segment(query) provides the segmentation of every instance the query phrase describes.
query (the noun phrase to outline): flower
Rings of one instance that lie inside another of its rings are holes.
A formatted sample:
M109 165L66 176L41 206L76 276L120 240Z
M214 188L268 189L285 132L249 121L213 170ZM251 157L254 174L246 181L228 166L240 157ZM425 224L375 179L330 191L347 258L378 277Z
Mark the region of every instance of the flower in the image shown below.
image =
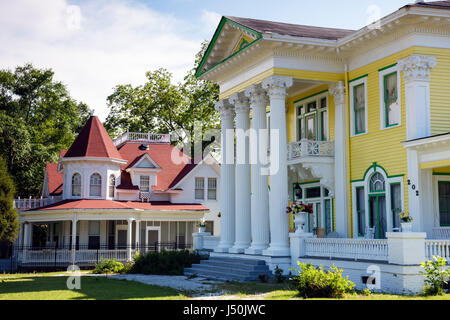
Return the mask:
M206 223L205 218L202 218L198 224L198 227L206 227Z
M294 201L290 206L286 207L286 212L287 214L292 213L294 214L302 212L306 212L310 214L314 213L313 212L313 208L312 205L303 204L303 203L296 201Z
M413 219L409 214L409 213L405 211L406 212L401 212L399 216L399 218L400 218L402 222L409 222L413 221Z

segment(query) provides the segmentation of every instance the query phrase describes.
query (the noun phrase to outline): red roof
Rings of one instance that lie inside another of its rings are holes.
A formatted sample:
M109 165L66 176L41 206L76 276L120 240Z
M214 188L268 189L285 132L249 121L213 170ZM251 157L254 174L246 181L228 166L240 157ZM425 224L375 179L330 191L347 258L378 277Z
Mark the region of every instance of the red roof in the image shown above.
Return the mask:
M180 211L205 211L210 210L201 204L176 204L169 202L159 201L147 202L127 201L105 200L92 200L83 199L79 200L65 200L43 207L30 210L30 211L51 210L89 209L134 209L145 210Z
M91 116L63 158L78 157L92 157L103 158L122 159L122 158L113 143L111 139L98 118L95 116Z
M52 196L62 195L63 179L63 175L62 171L58 172L58 164L56 163L47 163L46 166L46 170L47 182L49 190L49 195Z

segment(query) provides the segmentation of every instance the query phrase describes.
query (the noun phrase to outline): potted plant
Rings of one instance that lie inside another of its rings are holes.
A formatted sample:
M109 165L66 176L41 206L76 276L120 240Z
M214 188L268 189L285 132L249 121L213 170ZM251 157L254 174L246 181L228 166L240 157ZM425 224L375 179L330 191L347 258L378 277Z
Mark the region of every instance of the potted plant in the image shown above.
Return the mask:
M199 230L200 234L201 233L205 232L206 224L206 222L204 218L202 218L198 224Z
M401 231L404 232L411 232L412 228L412 223L413 219L409 214L409 213L405 211L400 213L399 217L401 221Z
M302 203L298 201L294 201L291 205L286 208L287 209L286 213L289 214L293 214L294 216L294 220L296 228L296 233L305 233L306 215L307 214L312 214L313 210L312 205L307 205Z

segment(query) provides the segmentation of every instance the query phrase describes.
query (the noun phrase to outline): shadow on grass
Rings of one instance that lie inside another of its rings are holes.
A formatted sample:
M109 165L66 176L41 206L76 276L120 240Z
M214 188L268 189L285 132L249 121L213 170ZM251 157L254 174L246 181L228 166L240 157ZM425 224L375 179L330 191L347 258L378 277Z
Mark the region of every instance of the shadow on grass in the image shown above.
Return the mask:
M0 300L5 300L9 299L18 300L81 300L85 299L104 300L143 299L155 299L159 300L174 299L182 299L183 297L179 291L170 288L148 285L133 281L113 279L108 279L103 277L85 276L81 276L81 288L78 290L71 290L67 288L67 281L68 277L64 276L25 276L10 278L2 278L0 275Z

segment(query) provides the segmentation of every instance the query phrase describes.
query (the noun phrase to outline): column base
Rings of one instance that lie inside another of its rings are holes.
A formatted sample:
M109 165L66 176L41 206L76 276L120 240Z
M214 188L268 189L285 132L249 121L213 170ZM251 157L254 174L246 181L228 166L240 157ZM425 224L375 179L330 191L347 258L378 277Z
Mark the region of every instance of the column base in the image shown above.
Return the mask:
M250 243L247 244L236 244L231 248L229 250L230 253L244 253L244 252L248 247L249 249Z
M263 251L268 248L266 247L268 246L253 246L252 244L252 246L246 249L245 249L244 253L246 254L253 255L262 255Z
M269 256L290 256L290 248L286 246L287 247L268 246L270 247L265 250L263 250L262 255Z
M214 252L223 253L228 253L231 248L232 248L233 244L219 244L215 249L214 247Z

